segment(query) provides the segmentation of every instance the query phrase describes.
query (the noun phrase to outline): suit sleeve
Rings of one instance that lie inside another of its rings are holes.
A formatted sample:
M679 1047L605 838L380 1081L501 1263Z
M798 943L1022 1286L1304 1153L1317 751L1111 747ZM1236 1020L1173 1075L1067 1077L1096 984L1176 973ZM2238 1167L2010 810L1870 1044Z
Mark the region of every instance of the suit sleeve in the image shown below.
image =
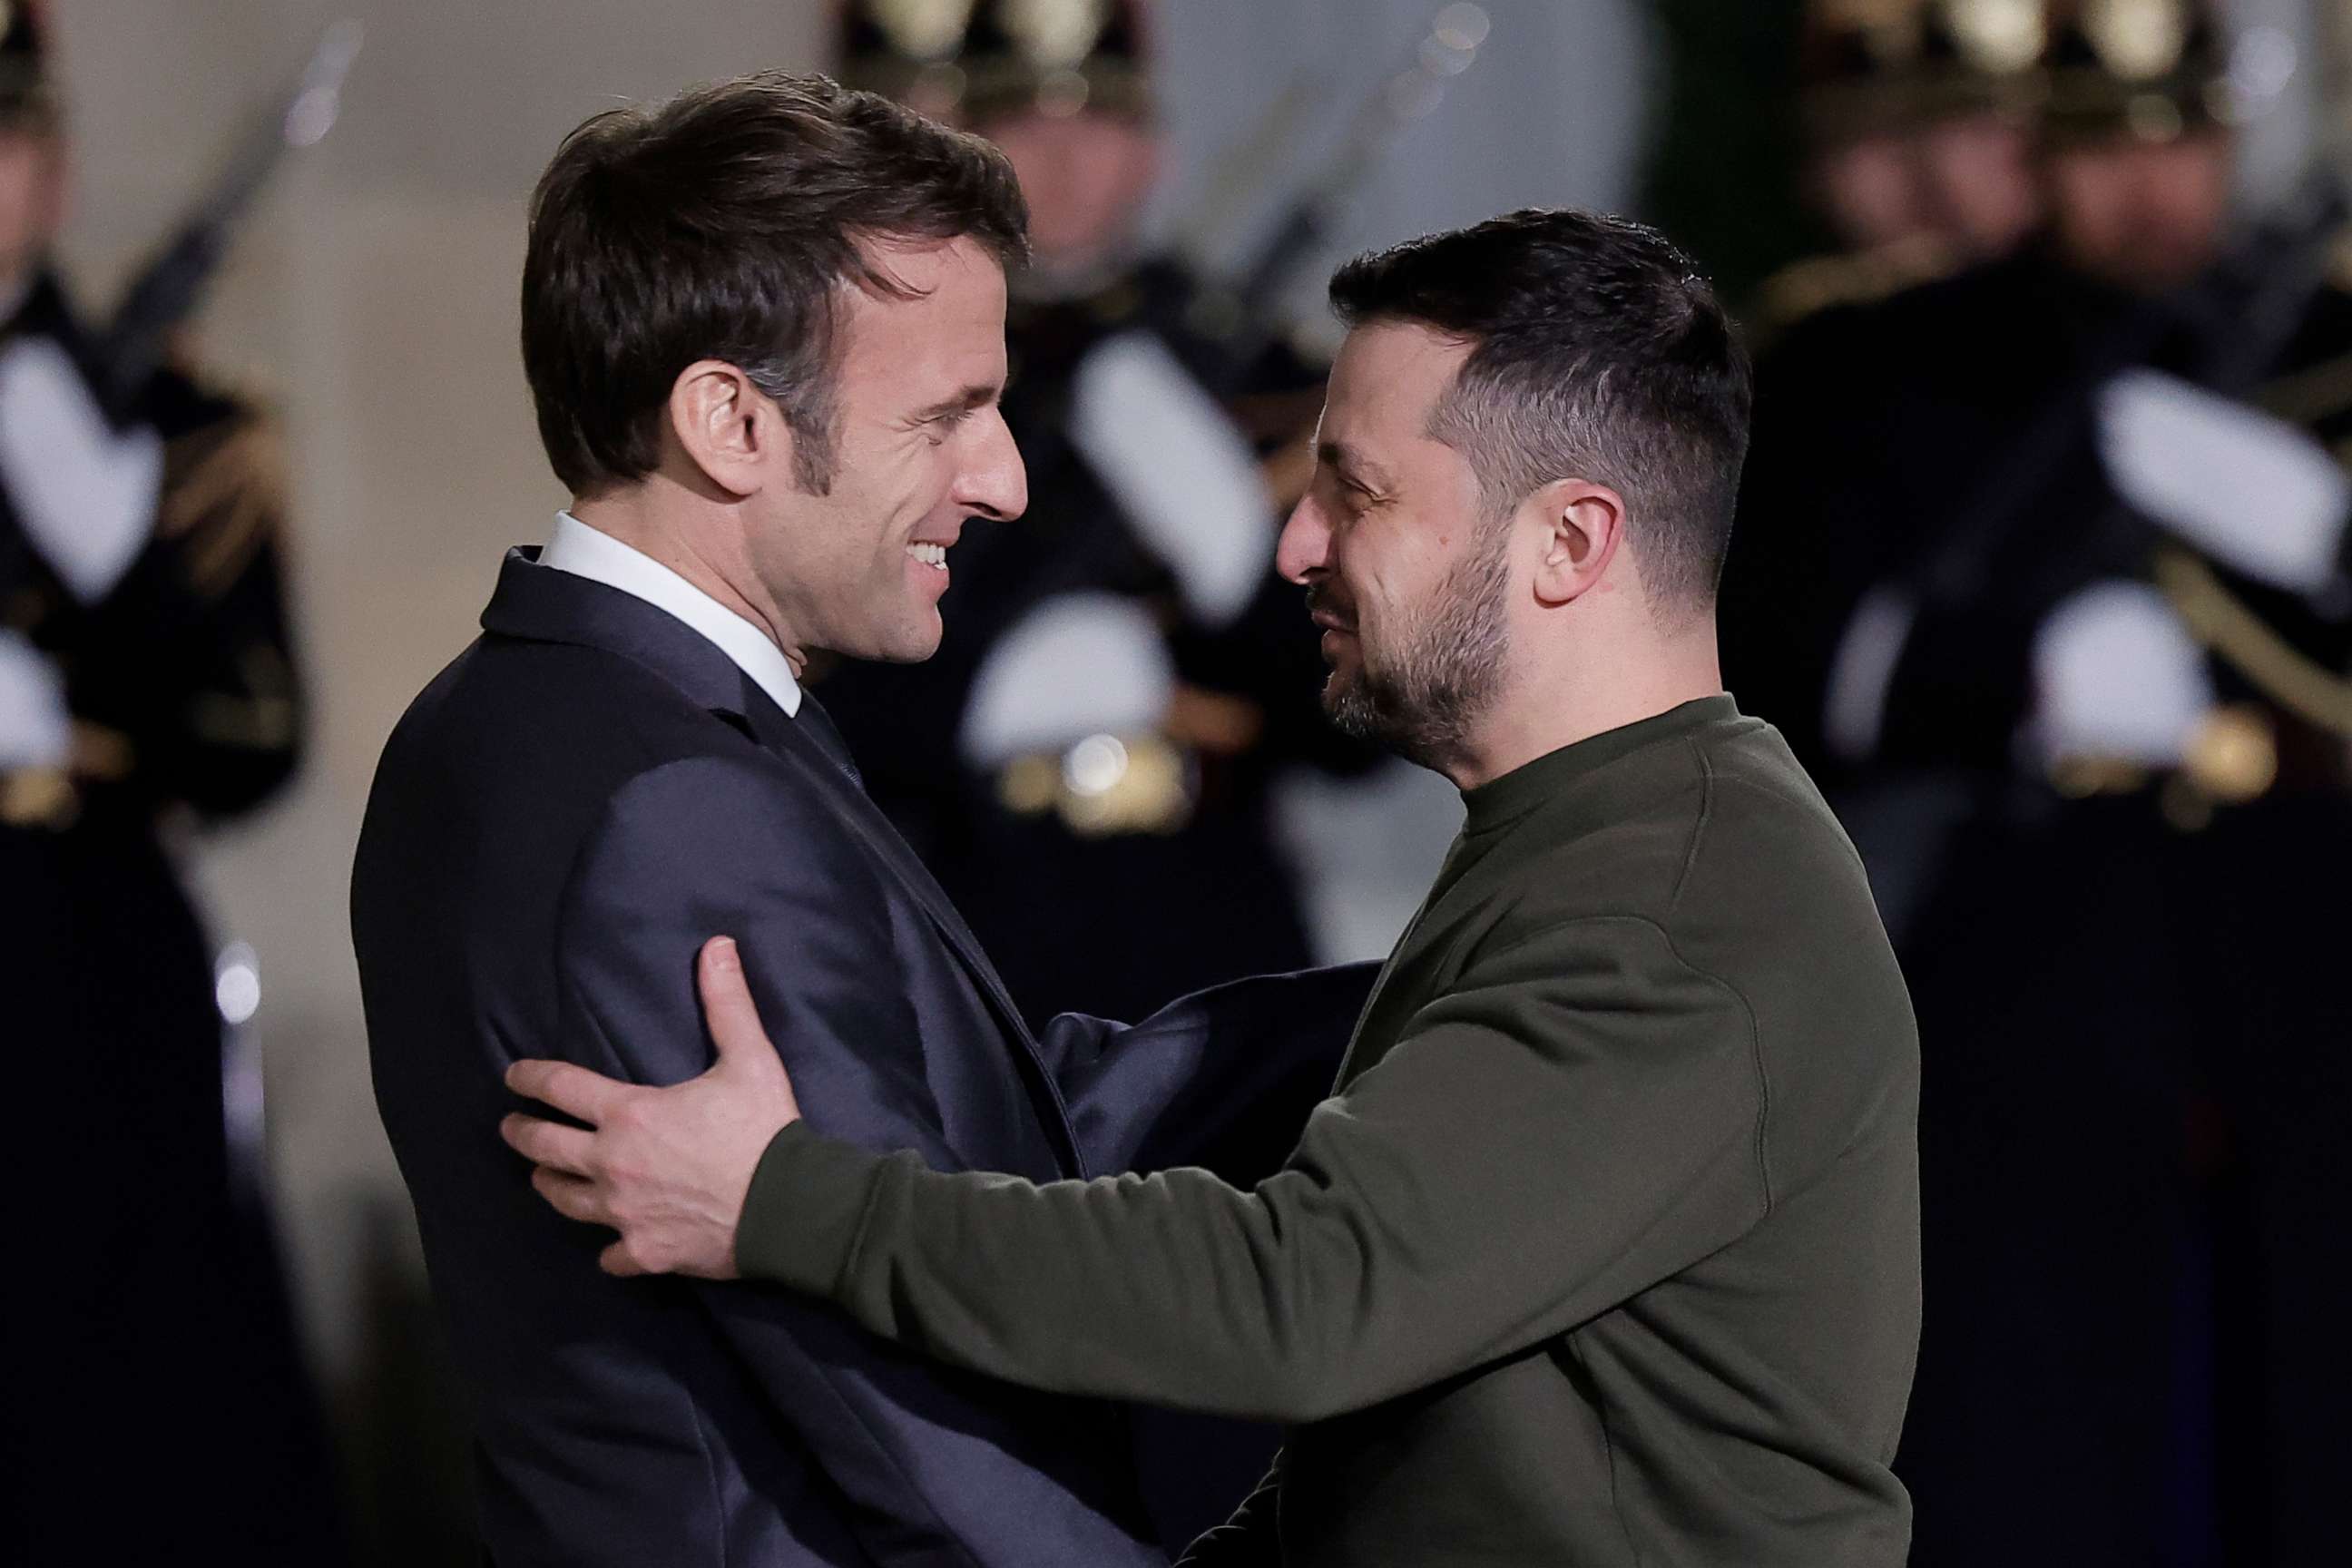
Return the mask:
M1362 1409L1552 1338L1726 1246L1764 1217L1763 1090L1747 1006L1727 985L1683 964L1654 924L1613 917L1567 922L1486 957L1418 1014L1385 1058L1315 1111L1288 1165L1250 1191L1192 1170L1039 1185L1006 1177L932 1174L905 1158L877 1159L797 1122L779 1133L756 1174L737 1240L743 1272L834 1299L870 1330L955 1363L1032 1385L1298 1424Z
M890 910L868 868L812 803L801 807L771 779L742 764L700 758L657 768L623 791L573 871L559 941L570 1036L584 1064L641 1083L672 1083L705 1071L712 1058L692 983L695 952L710 934L736 936L749 979L796 1079L823 1088L829 1132L869 1149L904 1149L942 1170L960 1164L924 1075L921 1026L899 978ZM1125 1421L1118 1411L1042 1396L963 1373L920 1364L821 1307L751 1285L698 1286L701 1311L849 1503L862 1543L877 1563L946 1563L1020 1568L1040 1563L1156 1564L1165 1558L1144 1543Z
M1314 1107L1328 1096L1380 966L1360 963L1240 981L1194 993L1131 1026L1073 1014L1054 1018L1040 1034L1040 1044L1066 1103L1089 1170L1148 1173L1178 1165L1200 1166L1237 1185L1254 1184L1281 1166Z

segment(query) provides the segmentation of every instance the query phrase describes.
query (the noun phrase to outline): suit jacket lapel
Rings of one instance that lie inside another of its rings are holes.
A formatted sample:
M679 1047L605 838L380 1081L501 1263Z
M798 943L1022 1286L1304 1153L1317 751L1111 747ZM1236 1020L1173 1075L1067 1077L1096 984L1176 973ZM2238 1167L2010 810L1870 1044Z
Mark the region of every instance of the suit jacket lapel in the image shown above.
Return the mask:
M1048 1130L1074 1173L1087 1173L1061 1091L1024 1018L975 938L932 877L871 800L827 754L716 646L667 612L610 586L537 564L535 550L511 550L481 624L493 634L596 647L631 658L660 675L696 705L713 713L807 775L848 828L899 879L925 910L1034 1074L1052 1114Z
M920 905L976 984L1004 1032L1025 1055L1053 1110L1057 1142L1077 1176L1090 1175L1077 1144L1066 1101L1036 1041L978 941L942 889L889 821L815 740L746 679L744 697L751 731L771 751L803 768L847 826L892 871Z

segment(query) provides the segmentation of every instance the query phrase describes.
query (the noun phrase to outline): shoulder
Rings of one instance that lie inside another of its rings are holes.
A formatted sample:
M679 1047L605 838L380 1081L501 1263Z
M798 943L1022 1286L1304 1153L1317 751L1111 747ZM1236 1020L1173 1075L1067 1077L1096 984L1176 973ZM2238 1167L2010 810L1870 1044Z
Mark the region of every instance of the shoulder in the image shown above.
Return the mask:
M845 917L885 909L879 872L836 808L803 778L796 765L756 751L743 755L697 754L651 763L613 788L586 836L572 881L574 907L617 907L624 915L644 899L719 907L781 902Z
M597 647L484 634L477 637L426 684L395 724L386 755L463 757L475 769L544 773L565 788L596 788L598 782L717 749L756 751L754 746L650 669L623 655Z
M1759 719L1745 716L1706 737L1694 751L1708 782L1709 816L1744 825L1750 823L1815 849L1843 849L1843 832L1818 788L1775 725Z
M772 753L638 662L603 648L486 635L477 640L426 686L394 729L379 775L379 790L436 779L471 784L466 809L541 812L590 824L582 853L632 859L647 883L722 882L814 869L846 880L866 864L837 806L805 763Z
M1777 730L1760 720L1741 716L1622 761L1592 782L1606 791L1606 825L1544 853L1541 872L1515 912L1531 928L1598 917L1636 917L1656 924L1682 947L1694 907L1709 905L1737 889L1742 907L1763 909L1783 893L1796 898L1827 881L1843 897L1863 888L1860 862L1839 823Z
M1761 923L1780 921L1794 910L1814 917L1876 921L1862 863L1839 821L1776 727L1748 717L1712 734L1695 752L1706 780L1705 816L1676 890L1676 913L1727 904L1743 909Z
M1542 809L1552 821L1578 818L1577 825L1527 850L1512 879L1517 892L1479 945L1489 952L1555 934L1561 940L1608 940L1601 922L1632 919L1664 928L1696 831L1706 814L1710 784L1700 750L1685 737L1616 760L1581 781L1571 793Z
M1775 730L1752 721L1706 748L1711 784L1706 825L1696 843L1668 923L1679 946L1699 965L1724 977L1754 1008L1766 1053L1791 1070L1802 1063L1873 1080L1906 1067L1916 1054L1916 1032L1905 982L1882 923L1866 870L1846 833Z
M2042 263L2033 255L2022 254L1961 268L1922 272L1904 277L1872 275L1884 288L1854 288L1842 295L1825 297L1769 336L1759 354L1759 380L1787 379L1810 367L1856 364L1899 365L1947 349L1962 347L1988 331L2009 328L2022 319L2044 292L2036 279Z
M1759 287L1750 313L1759 345L1774 343L1789 335L1845 319L1915 288L1953 275L1958 260L1948 247L1925 240L1860 252L1835 253L1805 258L1781 268Z

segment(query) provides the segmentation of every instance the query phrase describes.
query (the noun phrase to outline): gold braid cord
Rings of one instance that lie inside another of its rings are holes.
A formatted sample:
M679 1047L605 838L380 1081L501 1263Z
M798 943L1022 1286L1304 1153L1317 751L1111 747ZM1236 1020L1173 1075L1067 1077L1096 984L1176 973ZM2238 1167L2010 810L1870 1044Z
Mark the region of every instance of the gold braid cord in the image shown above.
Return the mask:
M2202 560L2178 545L2159 548L2155 563L2156 580L2197 640L2278 706L2335 735L2352 740L2352 680L2326 668L2296 650L2233 595Z
M246 414L176 438L167 447L163 500L159 518L158 535L178 544L190 586L206 601L220 598L242 575L264 543L275 534L284 511L287 489L283 455L270 424L259 416Z

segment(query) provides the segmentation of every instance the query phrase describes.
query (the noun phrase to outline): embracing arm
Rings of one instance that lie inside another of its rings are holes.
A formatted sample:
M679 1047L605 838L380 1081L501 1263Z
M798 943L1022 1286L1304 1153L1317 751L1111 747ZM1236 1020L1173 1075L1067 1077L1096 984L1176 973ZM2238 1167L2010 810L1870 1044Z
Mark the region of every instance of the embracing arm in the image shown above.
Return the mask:
M1677 1272L1749 1229L1766 1212L1761 1084L1747 1007L1726 985L1683 964L1655 925L1608 918L1556 926L1474 963L1456 988L1423 1009L1386 1059L1315 1111L1286 1168L1246 1192L1194 1169L1040 1186L1013 1178L929 1173L911 1156L876 1157L793 1122L770 1145L752 1181L735 1241L740 1270L835 1300L868 1329L954 1363L1031 1385L1298 1423L1364 1407L1547 1339Z

